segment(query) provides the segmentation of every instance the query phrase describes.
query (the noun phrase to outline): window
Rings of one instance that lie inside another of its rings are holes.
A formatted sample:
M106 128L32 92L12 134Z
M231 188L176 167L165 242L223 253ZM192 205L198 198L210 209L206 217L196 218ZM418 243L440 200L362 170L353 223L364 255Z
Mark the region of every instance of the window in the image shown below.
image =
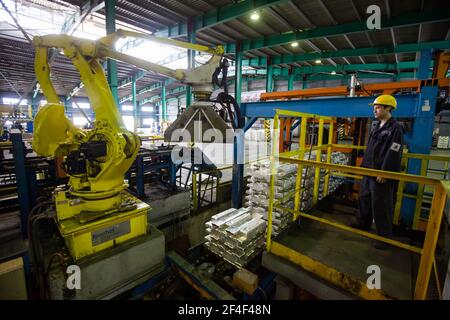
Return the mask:
M153 112L154 110L155 109L151 106L144 106L141 108L142 112Z
M122 107L121 105L122 111L133 111L133 105L122 105Z
M134 131L134 117L132 116L122 116L123 120L124 123L126 128L130 131Z
M4 104L9 104L13 105L18 103L20 99L18 98L8 98L4 97L2 100ZM27 99L23 99L20 104L21 105L27 105L28 101Z
M144 118L142 122L144 126L145 125L152 125L154 121L154 119L152 118Z
M74 102L72 102L72 107L78 109L78 107L77 107L78 104L79 108L84 109L90 109L90 104L85 102L77 102L77 104L77 106Z
M73 118L73 122L75 126L82 127L88 123L87 119L83 116L74 116Z

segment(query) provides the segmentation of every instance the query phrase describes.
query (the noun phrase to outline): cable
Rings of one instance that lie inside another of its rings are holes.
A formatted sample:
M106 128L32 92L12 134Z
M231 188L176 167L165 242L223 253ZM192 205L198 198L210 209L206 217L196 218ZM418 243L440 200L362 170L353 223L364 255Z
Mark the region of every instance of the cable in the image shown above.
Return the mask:
M242 117L239 105L235 99L235 98L228 94L229 93L222 92L217 95L217 100L227 112L232 122L232 125L234 129L242 129L244 126L244 118Z
M61 268L65 280L67 281L67 273L66 275L67 265L64 256L62 252L56 252L54 253L53 253L48 262L47 267L44 271L45 291L46 296L50 301L51 299L51 292L49 282L49 278L48 278L51 265L52 265L55 258L59 258L58 260L58 264Z
M45 298L45 282L44 275L42 271L43 267L41 264L44 260L41 252L40 251L41 247L39 245L38 249L35 245L39 243L38 234L36 231L37 222L43 219L53 218L53 215L46 213L41 213L45 206L53 202L49 200L50 201L45 201L38 204L31 210L27 220L28 228L28 237L30 253L32 259L32 263L36 274L38 283L37 284L40 291L40 296Z
M244 120L241 114L239 105L233 96L229 95L228 92L227 76L229 64L228 60L225 58L223 58L220 64L216 69L212 76L212 82L220 88L223 88L224 91L218 94L216 102L220 103L224 111L226 111L234 129L242 129L244 126ZM222 79L219 81L218 75L222 72ZM221 117L225 118L224 113Z
M357 81L360 85L361 89L366 93L367 93L368 96L374 96L371 94L365 89L363 84L358 77L358 73L355 73L355 76Z

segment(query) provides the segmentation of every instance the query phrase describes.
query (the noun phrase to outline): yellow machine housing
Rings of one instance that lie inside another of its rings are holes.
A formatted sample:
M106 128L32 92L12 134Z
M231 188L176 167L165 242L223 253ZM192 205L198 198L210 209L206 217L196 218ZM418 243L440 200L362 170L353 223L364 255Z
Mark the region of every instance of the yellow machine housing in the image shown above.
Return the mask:
M147 233L147 216L150 206L126 192L122 192L121 195L127 203L133 205L133 209L125 211L115 211L104 216L90 221L85 221L88 217L81 215L67 219L59 220L58 227L62 236L71 255L75 261L100 251L106 249Z

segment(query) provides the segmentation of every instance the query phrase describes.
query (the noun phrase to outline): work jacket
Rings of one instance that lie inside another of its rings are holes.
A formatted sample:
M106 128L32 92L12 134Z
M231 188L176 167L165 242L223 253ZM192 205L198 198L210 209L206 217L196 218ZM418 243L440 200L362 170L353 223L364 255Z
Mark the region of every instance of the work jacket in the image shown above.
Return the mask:
M369 138L362 163L362 167L376 169L386 171L392 171L397 172L401 171L401 158L403 150L403 128L395 119L391 118L380 128L380 121L371 132Z

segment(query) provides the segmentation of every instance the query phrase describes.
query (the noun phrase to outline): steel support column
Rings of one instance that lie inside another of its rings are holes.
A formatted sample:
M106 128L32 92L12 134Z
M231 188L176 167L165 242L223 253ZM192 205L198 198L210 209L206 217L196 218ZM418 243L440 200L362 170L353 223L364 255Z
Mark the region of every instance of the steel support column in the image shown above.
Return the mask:
M194 24L192 20L190 20L188 24L188 42L193 43L197 42L196 41L196 32ZM191 69L195 67L195 51L193 50L187 50L188 68L189 69ZM190 106L192 103L192 87L190 86L186 86L186 108Z
M293 67L291 65L288 70L288 91L292 91L294 87L294 80L295 76L293 71Z
M302 89L307 89L307 76L305 75L303 75L302 80Z
M162 121L166 121L167 119L167 108L166 91L166 87L164 83L163 84L161 90L161 99L162 117Z
M270 57L267 60L266 73L266 92L273 92L273 69L272 60Z
M243 175L244 171L244 131L238 128L235 132L233 154L233 165L232 188L232 207L237 208L242 208L242 199L244 187ZM235 60L236 58L235 88L235 98L238 104L242 103L241 102L242 84L242 62L243 54L240 50L240 46L239 44L236 45Z
M137 93L136 82L137 82L135 78L133 78L132 81L132 99L133 109L134 127L134 131L136 132L138 127L140 126L140 119L138 115L138 106L136 97Z
M117 68L117 62L111 59L107 59L107 70L108 82L117 105L119 105L118 91ZM106 30L107 34L110 34L116 32L115 14L115 10L116 0L105 0L106 22Z

